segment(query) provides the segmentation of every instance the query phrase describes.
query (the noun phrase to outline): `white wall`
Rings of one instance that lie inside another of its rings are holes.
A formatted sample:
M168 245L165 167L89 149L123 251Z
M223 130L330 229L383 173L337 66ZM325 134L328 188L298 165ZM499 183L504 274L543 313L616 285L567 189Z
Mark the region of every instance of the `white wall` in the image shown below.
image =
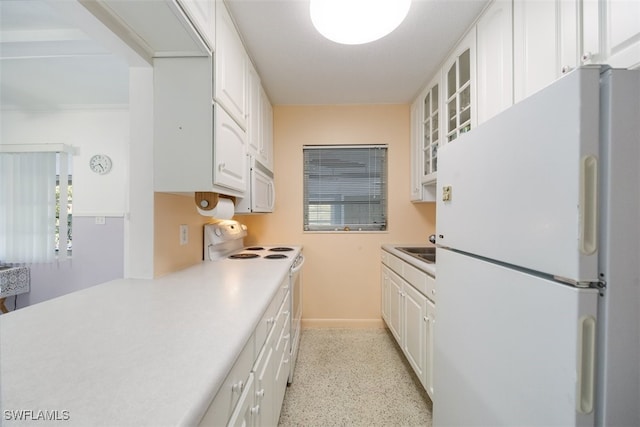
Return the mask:
M0 144L20 144L63 143L74 147L73 164L73 212L75 216L122 216L126 211L126 203L128 191L128 183L129 115L128 109L92 109L47 111L39 112L3 111ZM108 154L113 159L113 169L109 174L101 175L91 172L88 165L90 157L97 153Z
M75 152L72 159L73 182L73 254L70 259L54 263L31 266L31 292L17 296L17 308L23 307L114 279L123 277L124 266L125 216L128 202L129 138L129 113L126 108L108 109L86 108L87 109L28 112L3 110L0 137L0 144L63 143L72 146ZM105 153L113 159L113 169L108 175L98 175L89 170L89 159L95 153ZM94 216L105 216L105 224L97 225ZM13 309L14 302L12 297L8 302L8 308Z

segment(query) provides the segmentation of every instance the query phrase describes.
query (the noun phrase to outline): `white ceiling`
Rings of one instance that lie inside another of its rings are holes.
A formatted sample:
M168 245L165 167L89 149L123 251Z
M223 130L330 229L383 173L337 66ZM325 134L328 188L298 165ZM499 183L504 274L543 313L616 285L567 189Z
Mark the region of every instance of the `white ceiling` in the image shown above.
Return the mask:
M413 0L408 16L398 29L380 40L364 45L341 45L330 41L318 34L312 26L309 14L309 0L226 0L272 103L277 104L353 104L376 103L409 103L437 70L440 64L487 4L489 0Z
M487 4L489 0L413 0L409 15L397 30L376 42L358 46L340 45L325 39L313 29L308 12L308 0L226 0L272 103L277 104L333 104L408 103L437 70L448 53ZM63 105L124 104L128 102L128 67L126 62L89 36L56 7L56 1L32 0L0 0L0 102L3 107L33 109Z

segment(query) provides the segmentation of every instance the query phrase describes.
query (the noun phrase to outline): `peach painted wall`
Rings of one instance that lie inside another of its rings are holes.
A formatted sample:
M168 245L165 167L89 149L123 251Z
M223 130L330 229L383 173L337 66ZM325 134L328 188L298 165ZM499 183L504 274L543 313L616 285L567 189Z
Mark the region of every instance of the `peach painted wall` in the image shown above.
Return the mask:
M196 209L193 196L186 196L164 193L155 193L154 198L154 277L159 277L163 275L183 269L201 262L203 255L203 226L210 219L200 215ZM180 237L179 228L181 224L186 224L188 228L188 243L180 246Z
M416 204L410 203L410 105L362 105L358 106L274 106L274 146L276 197L275 213L260 215L241 215L234 217L250 227L246 244L303 244L305 257L304 278L303 319L305 327L381 327L380 246L385 243L426 243L435 229L435 203ZM302 146L312 144L388 144L389 192L388 231L381 233L303 233L303 169Z

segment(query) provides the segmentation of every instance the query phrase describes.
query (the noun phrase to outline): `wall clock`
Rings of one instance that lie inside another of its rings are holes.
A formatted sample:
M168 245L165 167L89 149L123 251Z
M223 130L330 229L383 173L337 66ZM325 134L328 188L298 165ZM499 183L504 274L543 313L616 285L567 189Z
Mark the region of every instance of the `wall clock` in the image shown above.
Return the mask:
M112 167L112 161L110 157L104 154L97 154L92 156L89 163L90 169L94 172L100 174L105 174L109 173Z

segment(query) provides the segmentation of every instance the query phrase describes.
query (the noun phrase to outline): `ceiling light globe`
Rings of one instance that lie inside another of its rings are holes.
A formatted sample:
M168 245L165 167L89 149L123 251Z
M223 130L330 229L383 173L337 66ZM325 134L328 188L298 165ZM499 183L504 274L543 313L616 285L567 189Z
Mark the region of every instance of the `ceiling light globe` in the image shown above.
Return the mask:
M310 13L312 22L318 32L328 39L341 44L362 44L374 41L383 37L390 33L398 27L406 17L412 0L310 0Z

